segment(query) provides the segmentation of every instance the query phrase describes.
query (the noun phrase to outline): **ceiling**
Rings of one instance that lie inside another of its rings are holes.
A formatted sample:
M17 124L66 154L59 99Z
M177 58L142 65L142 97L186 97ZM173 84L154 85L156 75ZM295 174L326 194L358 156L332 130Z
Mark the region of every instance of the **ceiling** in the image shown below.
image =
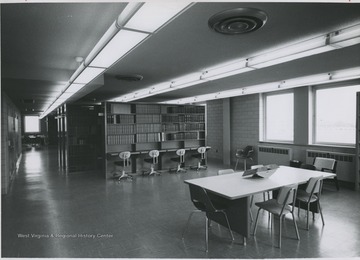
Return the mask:
M105 74L93 82L77 95L73 102L91 103L108 100L133 91L176 78L180 76L238 58L244 58L304 39L334 31L360 22L360 3L330 3L224 2L200 2L194 4L180 15L137 47L105 72ZM60 94L66 83L79 65L74 57L86 57L101 37L127 5L123 2L93 3L49 3L1 4L1 50L2 90L8 95L24 114L39 114ZM308 75L360 66L360 44L352 46L233 76L138 100L140 102L157 102L187 97ZM208 21L211 16L222 11L240 7L248 7L260 9L268 15L268 20L262 28L254 32L240 35L225 35L214 32L208 26ZM131 75L140 73L144 80L133 82L115 79L117 75Z

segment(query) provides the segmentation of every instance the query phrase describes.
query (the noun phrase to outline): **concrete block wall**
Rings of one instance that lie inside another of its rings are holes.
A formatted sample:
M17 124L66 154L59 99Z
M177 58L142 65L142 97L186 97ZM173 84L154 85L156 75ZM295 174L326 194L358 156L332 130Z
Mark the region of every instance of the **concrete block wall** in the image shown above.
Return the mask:
M231 137L232 143L231 152L231 161L233 166L236 161L235 153L237 149L241 149L249 145L253 145L256 152L259 141L259 94L255 94L243 96L235 97L231 99ZM257 156L255 151L254 162L248 161L248 165L257 164ZM242 167L242 164L237 168Z
M222 161L223 157L223 100L216 100L212 101L208 101L207 104L207 145L212 147L208 152L207 156L209 160L215 160Z

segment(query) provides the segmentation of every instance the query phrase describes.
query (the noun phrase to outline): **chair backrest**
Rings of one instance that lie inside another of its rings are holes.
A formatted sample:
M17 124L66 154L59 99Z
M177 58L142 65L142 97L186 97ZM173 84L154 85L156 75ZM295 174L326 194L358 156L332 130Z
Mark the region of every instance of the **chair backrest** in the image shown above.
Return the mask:
M180 156L184 156L185 154L185 149L178 149L176 152L177 155Z
M200 147L197 149L198 153L200 153L202 161L204 158L205 160L206 154L206 149L207 151L206 147Z
M200 210L208 212L212 212L216 211L216 210L211 201L205 189L199 186L193 185L194 184L189 184L190 193L191 201L193 202L194 206Z
M297 183L296 185L292 185L281 187L277 197L277 203L284 206L288 205L292 203L295 205L296 194L297 188Z
M156 157L160 156L159 155L159 151L157 150L152 150L149 152L149 156L153 158Z
M204 154L205 152L206 154L206 147L200 147L197 149L198 153Z
M337 161L334 159L330 158L316 157L313 164L316 168L318 170L322 171L326 171L326 170L330 171L334 173L336 172L336 167Z
M152 150L149 152L149 156L153 159L153 164L157 164L158 163L159 151L157 150Z
M125 152L120 152L119 154L119 158L124 160L128 160L130 158L131 154L131 152L127 151L123 151Z
M236 152L236 157L247 158L251 158L249 157L253 156L254 150L253 151L253 146L247 145L249 146L247 146L243 149L238 149Z
M184 149L178 149L176 152L176 153L179 157L180 159L180 163L184 163L184 158L186 150Z
M314 194L319 193L317 194L321 193L322 186L322 182L323 178L322 176L318 177L314 177L310 178L307 184L306 190L305 191L311 195Z
M222 170L218 170L218 175L227 174L236 172L232 169L220 169Z

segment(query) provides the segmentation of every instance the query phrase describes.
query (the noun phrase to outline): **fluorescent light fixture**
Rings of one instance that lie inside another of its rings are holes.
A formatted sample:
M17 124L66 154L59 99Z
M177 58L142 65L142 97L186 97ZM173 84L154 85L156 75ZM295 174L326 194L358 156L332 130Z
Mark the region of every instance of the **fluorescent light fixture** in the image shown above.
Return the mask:
M331 80L334 81L338 81L349 80L353 79L360 78L360 67L355 67L353 68L336 71L332 73L331 74Z
M275 91L293 88L298 87L328 83L348 80L360 78L360 67L356 67L350 69L340 70L329 73L323 73L301 77L279 81L261 84L234 89L191 97L167 101L161 102L159 103L168 104L183 104L201 102L210 100L219 99L244 95L260 93Z
M124 27L124 26L130 19L141 7L145 3L137 2L129 2L121 13L118 17L117 22L116 20L117 26L118 28Z
M179 13L188 6L189 6L189 2L178 1L170 2L161 1L159 2L145 2L141 7L129 20L125 25L126 28L148 32L153 33L176 16Z
M65 92L61 94L55 102L55 103L59 102L61 103L68 99L73 95L76 93L65 93Z
M63 92L68 93L75 93L77 92L85 86L85 84L78 84L74 83L72 84Z
M91 82L94 79L105 71L105 69L103 68L90 67L86 67L77 77L73 82L73 83L78 84L87 84Z
M144 33L131 31L127 30L122 30L118 32L98 54L90 64L90 66L95 67L109 68L112 65L131 50L136 46L148 36L148 34Z
M330 40L329 44L334 46L338 48L346 47L360 43L360 25L355 25L335 32L331 34Z
M234 62L229 64L214 68L208 69L205 71L201 77L202 79L213 80L223 78L234 75L242 73L249 71L254 70L254 68L248 67L247 64L247 60L239 60L241 61Z
M171 83L171 88L177 89L195 85L198 84L203 83L208 80L204 79L202 79L202 73L191 73L173 80Z
M253 57L248 59L248 66L256 68L262 68L282 63L301 58L306 57L324 52L329 51L335 48L327 44L329 40L329 36L321 36L308 40L304 41L266 53Z
M165 82L165 83L158 84L151 87L140 90L139 91L117 97L110 101L115 101L128 102L141 98L143 98L155 95L162 93L169 92L167 91L172 91L172 89L169 82Z
M322 74L318 74L314 75L301 77L297 78L289 79L283 81L279 83L279 88L283 89L287 89L292 88L303 86L308 86L316 84L325 83L329 81L331 73L323 73Z

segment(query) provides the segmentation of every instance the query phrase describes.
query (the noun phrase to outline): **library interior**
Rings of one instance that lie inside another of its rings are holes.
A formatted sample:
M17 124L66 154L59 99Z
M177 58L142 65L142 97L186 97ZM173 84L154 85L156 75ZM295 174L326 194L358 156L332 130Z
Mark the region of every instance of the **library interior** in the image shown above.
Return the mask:
M243 2L133 1L29 1L0 2L1 19L1 258L186 258L259 259L270 258L360 258L360 252L360 36L360 1Z

